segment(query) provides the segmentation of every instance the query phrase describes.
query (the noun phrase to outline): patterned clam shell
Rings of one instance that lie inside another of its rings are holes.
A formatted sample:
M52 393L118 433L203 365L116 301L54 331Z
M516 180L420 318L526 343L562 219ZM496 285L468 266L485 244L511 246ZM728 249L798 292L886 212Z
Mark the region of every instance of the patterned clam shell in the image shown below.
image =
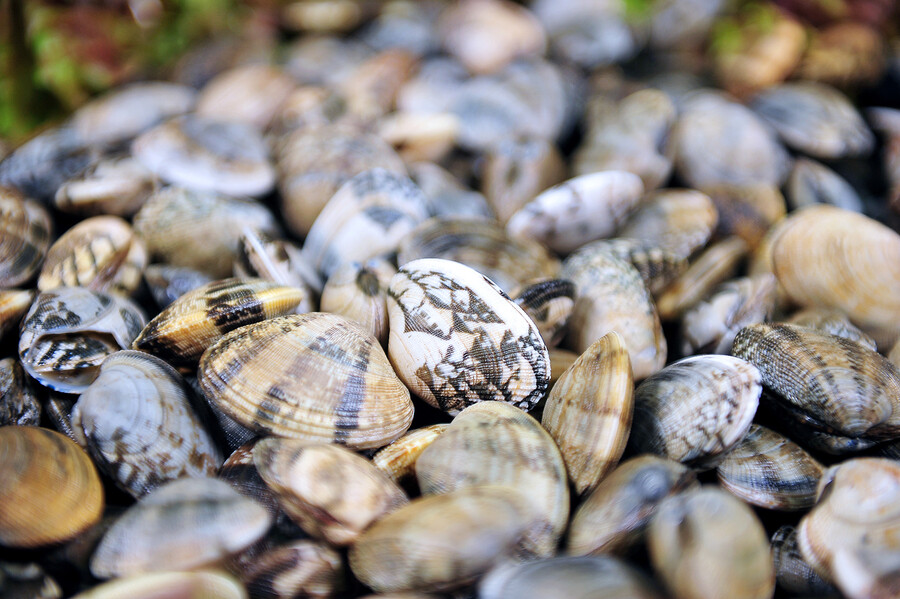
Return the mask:
M41 406L21 365L15 358L0 359L0 426L13 425L23 426L28 425L36 426L40 423L41 415Z
M40 204L26 198L13 188L0 187L0 288L14 287L28 281L40 267L50 245L51 223L49 214Z
M264 320L291 313L306 296L304 290L280 285L259 279L243 279L230 278L209 283L183 295L150 321L133 344L134 349L143 350L162 358L174 366L193 366L207 348L225 334L238 328Z
M399 376L410 389L433 406L453 414L476 402L488 400L504 401L526 410L535 406L548 387L550 375L549 354L537 328L528 316L494 284L480 273L462 264L441 259L423 259L404 264L392 280L388 292L388 310L390 321L389 354Z
M878 349L875 341L852 323L843 312L834 309L818 308L806 308L795 313L785 322L811 328L856 342L874 351ZM892 359L890 352L887 357L897 366L898 362ZM896 343L894 347L900 347Z
M130 155L121 154L109 156L94 163L85 171L63 183L57 190L54 197L54 205L60 211L77 215L112 215L129 217L138 211L158 185L153 175Z
M413 407L408 391L397 377L377 340L354 323L336 315L320 313L279 317L244 327L227 334L205 352L200 361L198 379L201 389L211 403L243 426L264 434L343 444L358 449L381 447L401 436L408 429L413 417Z
M545 343L550 347L557 345L566 334L566 325L574 307L575 299L575 285L570 281L559 279L536 280L513 295L514 300L536 324Z
M241 570L241 578L252 597L300 597L323 598L335 596L344 583L343 562L339 553L326 545L308 540L300 540L272 548L256 558L245 568Z
M771 546L776 575L776 580L779 587L792 594L806 596L822 596L835 593L836 589L822 578L803 557L801 553L797 536L797 529L793 526L786 525L780 527L773 535L771 539Z

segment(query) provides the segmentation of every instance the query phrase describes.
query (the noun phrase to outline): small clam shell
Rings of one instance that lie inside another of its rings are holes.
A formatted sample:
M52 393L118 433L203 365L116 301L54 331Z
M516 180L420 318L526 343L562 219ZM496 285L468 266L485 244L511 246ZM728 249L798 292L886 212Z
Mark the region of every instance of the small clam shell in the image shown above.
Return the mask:
M43 207L12 188L0 186L0 244L0 288L14 287L25 283L37 272L49 248L51 225L50 216Z
M741 238L752 248L757 246L771 226L785 216L786 210L785 200L779 189L771 185L759 184L731 185L722 184L705 187L701 190L713 200L718 216L718 221L716 229L716 237L736 235Z
M19 341L19 356L26 371L40 383L55 390L70 393L81 393L97 376L101 362L111 353L129 347L145 324L144 316L137 306L124 298L78 287L65 287L40 293L23 321Z
M410 431L392 443L381 449L372 457L373 464L393 481L397 482L415 473L415 464L422 452L448 428L448 424L435 424Z
M775 432L754 424L745 437L725 458L718 466L716 472L720 484L735 496L751 504L771 509L786 510L806 510L815 503L816 487L824 469L821 464L796 444Z
M658 191L642 202L638 208L618 231L616 237L625 237L650 242L663 249L672 252L678 259L686 259L698 249L706 245L716 226L718 217L715 205L708 196L698 191L669 189Z
M546 347L534 323L512 300L487 278L465 265L447 260L424 259L406 263L392 279L388 292L388 310L390 321L389 356L400 377L409 388L432 405L453 414L476 402L488 400L504 401L527 410L535 406L546 390L549 382L549 358Z
M771 539L771 546L778 587L792 594L810 596L820 596L834 593L836 589L820 577L809 563L802 557L795 527L786 525L780 527L773 535Z
M358 323L375 336L383 346L387 344L388 336L387 291L391 279L397 271L390 263L382 259L372 259L363 264L356 262L346 262L331 275L323 288L320 306L322 311L338 314Z
M29 140L14 151L0 163L0 186L6 186L17 189L28 196L45 201L50 201L60 185L86 168L97 156L97 152L85 147L84 143L72 127L63 126L49 129Z
M266 510L255 502L240 495L225 482L210 478L185 478L167 483L144 497L125 512L104 535L90 562L90 570L97 578L109 578L157 571L194 569L214 565L224 558L245 548L261 537L269 527L271 518Z
M753 363L760 371L763 383L792 404L843 435L854 437L894 438L900 432L900 410L896 407L900 392L900 373L885 357L859 344L824 332L795 325L774 323L750 325L739 332L734 341L733 354Z
M785 322L811 328L856 342L876 352L877 348L875 341L850 322L848 318L839 310L815 308L806 308L795 313Z
M100 160L83 172L63 183L57 190L54 197L54 206L64 212L79 215L98 215L103 214L129 217L136 213L156 188L156 183L152 174L130 155L105 158Z
M230 575L220 571L210 571L199 570L188 572L157 572L133 576L110 581L76 595L73 599L120 599L125 596L131 599L155 599L162 596L183 599L247 599L248 595L242 584Z
M71 413L72 426L82 434L95 461L118 485L136 498L140 498L166 482L187 476L199 477L213 476L222 462L222 457L191 407L184 381L173 368L161 360L142 352L120 351L110 356L104 361L97 378L80 396Z
M17 330L21 319L30 307L35 296L35 290L9 289L0 290L0 339L12 330Z
M164 309L181 296L212 281L212 277L206 274L190 268L155 264L151 264L144 269L144 278L153 297L160 309Z
M629 263L637 269L648 290L656 297L661 292L689 266L686 259L675 254L671 251L655 245L649 241L642 241L637 239L620 237L593 242L581 247L578 253L586 253L590 251L605 252L619 259Z
M449 113L394 112L379 121L377 129L379 136L393 147L407 164L419 161L441 161L453 148L460 126L458 117Z
M280 285L259 279L241 279L231 278L211 282L181 296L148 323L134 342L132 347L159 356L174 366L193 366L207 348L227 333L241 327L293 312L304 298L303 290Z
M725 492L714 487L702 487L664 499L653 517L648 530L648 548L654 569L674 596L687 598L726 597L754 599L772 598L775 584L775 575L767 538L762 524L748 506Z
M588 70L606 66L630 59L638 52L640 48L619 6L602 3L562 2L558 0L538 0L530 5L546 28L551 42L553 54Z
M8 547L31 548L68 540L82 533L100 520L104 501L100 479L88 456L72 441L60 434L43 428L32 427L0 426L0 502L4 506L0 513L0 544Z
M459 181L457 177L442 167L432 163L424 162L417 162L409 165L409 169L413 179L426 195L429 201L429 210L434 217L450 219L484 219L493 220L495 216L488 202L482 194L472 190Z
M315 295L321 292L322 282L318 274L307 262L299 247L290 241L272 239L261 231L245 227L242 231L238 248L239 255L234 265L234 276L241 278L249 278L256 277L286 286L302 290L307 295L294 310L298 313L314 311Z
M276 547L264 553L252 561L250 565L241 571L241 577L252 597L265 597L275 599L289 599L299 597L307 597L311 599L327 599L334 596L343 585L343 566L340 554L324 545L309 540L300 540Z
M414 412L408 392L396 375L376 339L357 325L339 316L320 312L275 318L232 331L209 348L201 358L198 375L199 384L208 400L240 424L261 433L324 442L335 442L361 449L381 447L401 436L409 427Z
M575 293L574 284L569 281L558 279L549 279L535 282L526 286L520 291L513 294L513 299L525 312L537 326L540 334L545 343L549 347L554 346L561 341L566 332L566 325L574 307Z
M621 336L614 332L610 332L590 346L559 379L550 392L543 411L542 424L557 443L578 495L591 491L616 464L624 451L631 426L634 386L629 356Z
M481 190L500 222L505 224L511 216L533 199L542 191L562 181L565 175L565 166L556 145L549 140L532 138L523 140L513 139L505 139L486 151Z
M511 236L533 239L560 253L570 252L590 241L613 235L635 208L644 191L640 178L631 173L623 171L604 171L579 176L564 182L543 192L511 216L507 225L507 230Z
M308 533L335 546L351 545L372 523L409 502L406 495L400 487L375 467L371 462L347 449L333 444L314 444L298 439L283 439L267 438L259 441L253 448L253 459L259 473L276 496L286 513Z
M195 113L199 116L213 120L237 121L250 124L260 129L264 129L270 124L297 84L293 78L278 68L262 64L252 64L235 67L219 74L205 85L197 98Z
M38 289L42 291L59 287L82 287L97 291L117 292L128 297L136 290L141 281L142 272L147 262L147 253L141 240L137 237L129 224L121 218L113 216L98 216L86 219L65 232L50 248L37 282Z
M623 462L598 484L575 511L569 528L567 545L569 554L576 555L615 553L623 553L641 538L659 504L664 498L678 493L696 484L696 477L693 471L680 463L650 455L642 455Z
M424 495L445 493L480 485L505 485L521 491L533 504L535 514L542 525L530 533L525 545L527 551L540 556L551 556L565 528L569 513L569 495L564 461L553 439L534 418L517 408L501 402L480 402L462 411L445 431L421 453L415 467L419 487Z
M862 201L854 188L842 177L824 165L811 159L800 157L795 160L794 166L786 185L786 195L793 209L815 204L827 204L855 212L863 212L863 206Z
M41 418L41 406L19 362L14 358L0 359L0 426L12 425L27 426L38 426Z
M633 424L629 442L637 451L655 453L697 468L711 468L721 461L725 454L738 444L746 434L755 415L762 389L760 373L755 366L743 360L729 356L703 355L683 359L663 369L640 384L635 391Z
M348 114L362 122L368 122L380 119L393 110L397 93L405 82L418 67L418 58L407 50L395 47L381 51L358 65L337 85L337 89L345 99Z

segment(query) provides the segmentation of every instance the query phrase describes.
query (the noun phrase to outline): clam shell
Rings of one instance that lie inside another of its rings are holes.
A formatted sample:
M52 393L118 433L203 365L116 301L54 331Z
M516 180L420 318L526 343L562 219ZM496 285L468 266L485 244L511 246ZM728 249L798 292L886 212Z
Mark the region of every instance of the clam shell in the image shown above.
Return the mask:
M435 217L450 219L486 219L493 220L495 217L488 202L482 194L470 189L458 180L456 176L436 164L424 162L417 162L409 165L412 177L429 199L429 210Z
M36 427L0 426L0 504L4 505L0 513L0 544L7 547L32 548L68 540L82 533L100 520L104 502L103 491L99 477L89 458L74 442L56 432Z
M812 596L820 596L835 592L834 587L822 579L802 556L799 545L795 527L786 525L780 527L773 535L771 539L771 546L776 575L776 580L778 587L792 594Z
M334 550L321 544L306 540L301 540L274 548L262 554L241 572L241 577L252 597L284 598L305 597L312 599L326 599L334 596L343 585L343 566L340 554Z
M566 325L574 307L575 286L569 281L558 279L538 280L513 294L513 300L520 306L536 325L543 340L548 347L554 346L560 342L566 333Z
M556 145L549 140L536 138L527 139L506 139L486 150L481 190L499 221L505 225L511 216L533 199L542 191L562 181L565 176L565 166Z
M253 460L259 473L276 496L286 513L308 533L335 546L351 545L365 529L382 517L409 502L402 489L365 459L349 450L336 445L314 444L298 439L283 439L267 438L259 441L253 448Z
M28 196L45 201L51 200L61 184L87 167L97 156L97 152L85 147L84 143L71 126L53 127L41 133L19 147L0 163L0 186L8 186L19 190Z
M248 595L242 584L230 575L220 571L210 571L198 570L190 572L157 572L127 577L107 582L77 595L72 599L119 599L126 596L132 599L152 599L162 596L178 597L180 599L247 599Z
M12 425L27 426L38 426L41 418L41 406L19 362L14 358L0 359L0 426Z
M0 339L11 331L18 329L21 319L30 307L36 294L35 290L8 289L0 290Z
M379 52L358 65L337 85L337 89L345 99L348 112L351 116L362 122L370 122L381 118L393 111L397 94L400 88L418 67L418 57L405 49L394 47ZM407 153L401 151L401 156Z
M395 441L381 449L372 458L373 465L393 481L397 482L404 478L414 475L416 462L423 451L450 426L446 424L435 424L410 431Z
M640 384L635 391L633 424L629 443L639 452L649 452L667 457L695 468L711 468L721 461L725 454L738 444L746 434L756 411L762 389L760 373L753 364L730 356L705 355L686 358L666 367Z
M434 114L398 111L381 118L377 127L378 135L393 147L407 164L419 161L432 161L437 162L443 160L453 148L460 126L458 117L449 113L438 113Z
M268 511L275 521L281 513L281 509L273 492L266 484L254 463L252 451L257 441L253 440L235 449L222 465L216 477L225 481L242 495L256 501Z
M581 255L590 252L605 252L619 259L629 263L636 268L649 292L657 297L661 292L689 266L686 259L675 254L671 251L655 245L650 241L642 241L638 239L617 237L587 244L578 250Z
M213 565L224 558L245 548L261 537L272 522L267 510L255 502L240 495L225 482L210 478L185 478L167 483L144 497L125 512L104 535L90 561L90 571L99 579L170 570L188 570Z
M616 236L636 239L652 243L664 250L668 250L679 259L686 259L698 249L706 245L719 221L715 205L709 196L695 190L666 189L658 191L642 202L638 208L618 231Z
M133 344L134 349L145 351L162 358L174 366L193 366L207 348L229 332L244 326L293 312L305 296L303 290L280 285L259 279L241 279L232 278L211 282L181 296L148 323Z
M39 269L50 245L51 225L50 216L42 206L29 199L11 187L0 187L0 288L14 287L27 282Z
M574 514L568 531L567 552L572 555L624 553L641 538L659 504L664 498L679 493L696 484L696 476L692 470L677 462L650 455L641 455L622 462L588 494Z
M72 426L82 434L95 461L119 486L136 498L140 498L166 482L188 476L197 477L214 476L222 461L222 457L191 407L183 378L165 362L142 352L120 351L110 356L104 361L97 378L80 396L71 413Z
M262 130L268 126L297 85L296 80L279 68L262 64L251 64L236 67L220 73L203 87L197 98L195 113L202 117L214 120L237 121L250 124Z
M198 376L200 387L211 403L244 426L261 433L316 441L335 442L359 449L381 447L401 436L409 427L413 414L413 407L407 390L396 376L377 340L357 325L338 316L321 312L275 318L232 331L209 348L201 358Z
M315 311L316 297L322 290L322 282L318 274L307 262L299 247L289 241L271 239L261 231L245 227L242 231L238 248L238 258L234 265L234 276L241 278L249 278L256 277L286 286L303 290L306 296L295 309L296 313Z
M550 392L543 411L542 424L556 441L577 494L581 495L591 490L616 466L624 451L631 425L634 386L629 357L622 338L618 333L610 332L590 346L559 379Z
M382 345L386 345L388 338L387 290L391 279L397 271L393 265L382 259L372 259L363 264L356 262L346 262L331 274L323 289L320 304L321 311L338 314L358 323L377 338Z
M214 280L208 275L190 268L164 265L160 264L151 264L144 269L144 278L153 297L160 309L164 309L177 299L186 293L204 285Z
M476 402L488 400L504 401L524 409L531 409L541 399L549 383L549 355L536 326L512 300L487 278L465 265L447 260L423 259L404 264L392 279L388 292L388 311L390 320L389 355L398 375L411 390L435 407L454 414Z
M717 237L739 236L752 248L757 246L771 226L785 216L786 210L785 199L776 186L761 184L729 185L725 184L705 187L701 190L713 200L718 216L716 231Z
M415 467L419 487L424 495L445 493L480 485L503 485L517 489L531 501L540 527L530 532L525 544L526 550L538 556L551 556L565 528L569 513L569 495L564 461L553 439L534 418L517 408L501 402L480 402L462 411L445 431L421 453Z
M792 324L812 328L856 342L876 352L877 348L875 341L850 322L848 318L840 311L831 309L807 308L794 313L786 322Z
M93 164L88 169L63 183L57 190L54 197L54 205L62 212L79 215L114 215L124 217L129 217L136 213L156 188L156 182L154 176L136 160L129 155L119 155L101 159Z
M794 209L813 204L827 204L855 212L863 212L863 206L862 201L854 188L842 177L824 165L811 159L800 157L795 160L794 166L786 185L787 198Z

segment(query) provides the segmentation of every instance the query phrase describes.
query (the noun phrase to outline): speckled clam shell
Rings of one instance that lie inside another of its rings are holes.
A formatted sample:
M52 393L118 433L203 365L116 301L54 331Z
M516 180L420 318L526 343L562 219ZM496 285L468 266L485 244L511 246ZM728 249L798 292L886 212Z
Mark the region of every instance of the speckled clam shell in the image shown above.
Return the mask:
M551 556L565 528L569 513L569 494L564 461L553 439L534 418L517 408L501 402L482 402L463 410L443 433L424 450L417 460L415 469L419 487L424 495L445 493L480 485L505 485L521 491L532 503L539 527L531 531L524 544L526 550L538 556Z
M662 291L688 267L688 262L685 258L675 254L671 251L655 245L653 241L643 241L632 238L617 237L612 239L601 240L582 246L577 253L585 255L589 252L605 252L619 259L629 263L637 269L645 285L652 295L657 296Z
M840 310L817 308L808 308L800 310L793 314L787 319L786 323L812 328L856 342L874 351L878 349L874 340L854 325L850 321Z
M900 371L883 356L859 344L830 334L796 325L774 323L750 325L736 335L732 352L755 365L761 373L763 383L793 405L845 436L854 437L863 436L888 439L900 435L900 410L896 407L900 392Z
M238 256L234 264L234 276L240 278L259 278L303 291L305 296L295 309L296 313L315 311L317 295L322 291L322 281L318 274L308 263L299 246L287 240L272 239L262 231L245 226L241 233L238 249Z
M422 452L448 428L449 424L435 424L410 431L395 441L381 449L372 458L373 464L383 473L396 482L415 474L415 464Z
M655 514L648 529L648 546L651 562L655 571L675 597L729 597L745 599L767 599L774 595L775 575L767 537L761 522L748 506L724 491L711 486L689 491L664 499Z
M692 470L677 462L651 455L642 455L623 462L596 486L575 511L569 527L567 543L567 552L572 555L623 553L640 540L659 504L663 499L696 485L696 476Z
M574 253L566 260L560 274L562 278L572 281L576 286L576 302L568 324L568 334L566 345L577 352L584 352L595 341L613 330L620 334L628 351L635 380L641 380L662 368L666 361L667 345L656 308L639 272L631 264L604 252L586 250Z
M556 346L565 335L567 323L574 307L575 299L575 287L572 282L560 279L548 279L537 281L529 284L513 294L513 300L520 306L536 325L543 340L548 347Z
M576 491L580 495L591 490L610 471L615 468L624 451L631 426L634 386L630 361L623 339L618 333L610 332L590 346L560 378L551 390L546 401L541 422L557 443Z
M165 182L200 191L221 193L236 196L261 196L273 190L276 180L276 172L268 157L268 150L258 130L251 125L230 121L217 121L192 114L172 119L145 132L135 139L131 147L132 154L145 167Z
M164 309L181 296L212 281L212 277L199 271L185 267L170 266L162 264L149 264L144 271L144 278L150 292L160 309Z
M375 336L383 346L387 344L389 325L387 310L387 290L391 279L397 271L392 264L383 259L372 259L364 263L354 262L346 262L330 276L323 289L320 303L321 311L338 314L358 323Z
M847 314L851 321L876 340L880 346L889 347L900 335L900 235L887 227L863 215L822 204L797 211L786 219L772 245L772 262L776 276L790 298L802 306L836 308Z
M652 243L665 250L669 251L680 259L685 259L707 243L716 227L718 217L714 202L707 195L695 190L665 189L657 192L645 199L617 233L617 237L632 238Z
M476 402L490 400L504 401L526 410L532 408L542 397L549 383L550 367L547 349L535 325L513 301L486 277L465 265L447 260L424 259L406 263L392 279L388 292L388 311L390 320L389 355L398 375L411 390L434 406L453 414Z
M458 587L471 583L495 564L517 554L519 542L532 526L531 505L521 493L506 487L483 486L463 489L451 493L418 498L379 521L364 533L350 549L349 562L353 574L367 586L378 592L393 592L409 590L440 591Z
M290 598L295 597L309 597L315 599L333 597L344 585L344 568L340 554L335 550L320 543L308 540L300 540L275 547L257 557L245 568L241 570L241 578L252 597Z
M40 293L22 322L19 341L19 356L26 371L40 383L55 390L70 393L81 393L98 374L100 365L105 358L116 351L129 347L145 324L145 317L137 306L124 298L78 287L66 287Z
M731 356L704 355L686 358L666 367L640 384L635 391L633 424L629 444L640 452L649 452L667 457L695 468L711 468L721 461L725 454L738 444L747 433L757 409L762 387L760 373L753 364Z
M815 503L816 487L824 469L822 465L799 446L775 432L754 423L745 437L724 459L717 467L716 472L720 484L735 496L753 505L777 510L806 510Z
M104 496L99 476L87 455L72 441L59 433L38 427L2 426L0 430L0 500L4 508L0 511L0 543L6 547L29 548L66 541L82 533L99 521L103 510Z
M374 448L386 445L406 432L412 420L413 408L408 391L397 377L377 340L354 323L336 315L321 312L275 318L233 331L209 348L201 359L198 376L200 386L210 402L244 426L261 433L312 441L335 442L359 449Z
M136 213L156 188L157 183L152 174L130 155L113 155L93 163L88 169L63 183L56 191L53 204L62 212L79 215L110 215L129 217Z
M147 262L147 253L143 243L125 220L114 216L97 216L81 221L63 234L50 248L37 282L38 289L42 291L59 287L82 287L97 291L115 292L127 296L131 295L140 284L143 270Z
M198 477L213 476L222 462L222 456L191 406L184 381L172 367L156 357L138 351L120 351L105 360L96 379L80 396L71 413L72 427L83 435L90 453L98 465L122 488L135 497L140 498L166 482L188 476Z
M29 199L11 187L0 187L0 288L14 287L26 283L39 269L50 245L51 223L49 214L41 205Z
M0 290L0 338L6 335L10 332L18 329L21 320L24 315L29 309L36 294L35 290L9 289Z
M236 492L225 482L211 478L183 478L163 485L130 507L104 535L90 561L90 572L98 578L109 578L158 571L195 569L216 564L222 559L247 547L261 537L269 527L272 518L262 506Z
M286 513L308 533L335 546L351 545L365 529L382 517L408 503L406 495L400 487L380 471L368 460L338 445L310 443L299 439L280 439L270 438L259 441L253 448L253 459L259 473L276 496Z
M21 365L15 358L0 359L0 426L12 425L27 426L38 426L41 418L41 406Z
M263 64L250 64L236 67L221 73L206 84L197 97L196 114L208 119L237 121L250 124L261 129L267 128L297 85L296 80L279 68Z
M414 260L425 258L436 258L455 261L467 265L489 278L507 293L537 277L555 278L559 270L559 261L541 245L530 240L512 239L501 226L489 220L470 218L433 218L422 223L400 243L397 260L400 266Z
M560 253L570 252L588 242L613 235L636 206L644 191L643 185L639 177L629 172L612 170L582 175L568 180L543 192L511 216L507 224L507 230L511 236L533 239Z
M133 344L134 349L146 351L163 359L174 366L191 366L197 363L202 353L211 345L227 333L241 327L293 312L305 296L303 290L257 279L243 279L231 278L211 282L181 296L148 323Z
M237 578L218 570L199 570L188 572L157 572L131 576L106 582L76 595L77 599L119 599L126 596L132 599L154 599L160 596L173 596L182 599L247 599L248 595L246 590Z
M776 576L776 580L778 587L792 594L810 596L820 596L833 593L837 590L831 585L823 580L803 557L800 550L797 535L797 529L793 526L785 525L776 530L771 539L771 547Z
M562 181L565 176L565 167L559 151L551 140L529 138L527 139L506 139L486 150L481 190L499 221L504 224L509 220L511 216L533 199L542 191Z
M795 162L789 178L786 184L786 196L792 208L796 209L804 206L816 204L827 204L856 212L863 212L862 200L854 188L843 178L825 165L808 158L798 157Z

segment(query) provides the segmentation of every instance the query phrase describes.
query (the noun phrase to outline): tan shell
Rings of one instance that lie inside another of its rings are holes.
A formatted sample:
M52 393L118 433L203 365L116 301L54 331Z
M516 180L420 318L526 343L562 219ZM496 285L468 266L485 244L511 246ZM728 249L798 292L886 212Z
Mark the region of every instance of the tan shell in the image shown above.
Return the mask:
M130 507L104 535L91 559L90 570L98 579L177 569L188 570L214 565L224 558L245 548L261 537L271 524L271 517L261 505L240 495L225 482L210 478L183 478L163 485Z
M622 338L618 333L610 332L590 346L559 379L550 392L545 405L541 422L556 442L565 461L568 473L574 484L576 493L580 495L590 491L616 466L624 451L631 426L634 386L630 361Z
M575 285L569 281L558 279L541 279L526 286L513 294L513 299L525 312L537 326L540 334L548 348L557 345L565 335L567 323L574 307L575 299Z
M632 238L619 237L597 241L581 247L578 253L597 252L605 252L619 259L629 263L637 269L646 287L654 297L658 296L669 284L688 268L688 261L684 258L649 241L643 241Z
M633 424L629 444L639 452L649 452L664 456L692 467L708 469L715 466L746 434L756 412L762 388L760 373L752 364L731 356L705 355L685 358L666 367L640 384L635 391Z
M0 428L0 509L0 544L7 547L30 548L66 541L82 533L100 520L104 502L104 495L99 477L89 458L75 443L59 433L42 428L32 427L5 426Z
M377 126L378 135L393 147L407 164L419 161L441 161L452 150L460 128L459 118L453 114L444 113L394 112L380 119Z
M195 112L200 116L216 120L229 120L245 122L264 130L269 125L297 84L293 78L278 68L262 64L252 64L233 68L218 75L204 86L197 98Z
M308 533L335 546L351 545L372 523L409 502L402 489L365 459L349 450L333 444L316 444L297 439L282 439L268 438L260 441L253 447L253 460L260 474L275 494L286 513Z
M796 312L786 321L787 323L812 328L856 342L876 352L877 348L875 341L850 322L848 318L839 310L818 308L807 308Z
M295 309L296 313L315 311L316 297L322 290L322 281L318 274L307 262L299 246L289 241L273 239L261 231L245 227L242 231L238 248L238 258L234 264L234 276L240 278L259 278L303 291L305 297Z
M722 184L701 188L712 199L718 213L717 236L724 237L736 234L745 241L751 249L756 247L773 224L785 216L786 210L785 200L778 188L771 185L759 184L731 185Z
M823 580L803 557L800 550L796 527L785 525L776 530L771 539L771 547L776 575L776 581L779 588L796 595L819 596L833 593L837 590L831 585Z
M98 215L103 214L129 217L136 213L156 188L156 182L152 174L130 155L124 155L102 159L92 165L84 172L62 184L57 190L54 197L54 206L64 212L80 215Z
M534 198L542 191L562 181L565 176L565 166L556 145L549 140L532 138L523 140L513 139L506 139L488 149L485 155L484 171L481 180L481 190L500 222L505 225L512 215Z
M348 114L362 122L367 122L379 119L393 110L398 91L418 66L417 57L406 49L396 47L383 50L359 64L338 83L337 89L346 100Z
M504 293L486 277L465 265L447 260L423 259L404 264L392 279L388 292L388 311L390 320L389 355L398 375L411 390L435 407L454 414L474 403L487 400L504 401L527 410L535 406L546 390L549 382L549 358L546 346L531 319Z
M227 333L241 327L293 312L305 296L303 290L280 285L259 279L241 279L232 278L211 282L181 296L148 323L133 344L133 348L151 353L165 360L173 366L193 366L207 348Z
M890 347L900 334L900 236L889 228L863 215L829 206L814 206L796 212L787 218L772 247L772 258L775 274L791 298L803 307L837 308L846 314L852 321L884 347Z
M334 596L343 585L343 565L340 553L322 544L307 540L300 540L276 547L255 558L250 565L241 571L241 578L252 596L282 598L306 597L310 599L327 599Z
M388 336L387 291L391 278L397 271L395 267L384 259L372 259L363 264L356 262L346 262L331 275L323 288L320 306L322 311L338 314L358 323L375 336L384 347L387 343Z
M648 549L654 569L674 596L686 598L730 597L736 599L765 599L773 596L775 584L775 574L767 537L761 522L747 505L725 492L714 487L702 487L666 499L661 503L650 524L648 531Z
M514 488L530 499L540 527L530 533L525 546L526 550L538 556L552 555L567 523L569 512L569 494L564 461L552 438L535 419L517 408L501 402L480 402L462 411L445 431L421 453L415 467L419 487L424 495L445 493L480 485L502 485Z
M656 192L644 200L623 226L617 232L617 237L626 237L652 243L661 248L669 251L680 259L686 259L698 249L706 245L719 221L714 203L707 195L695 190L664 189Z
M182 599L247 599L248 595L242 584L230 575L220 571L211 571L198 570L190 572L157 572L128 577L107 582L77 595L72 599L120 599L125 596L131 599L155 599L161 596Z
M27 377L20 363L14 358L0 359L0 426L12 425L27 426L38 426L41 418L41 406Z
M242 425L261 433L312 441L335 442L359 449L382 447L404 434L412 421L413 407L407 390L397 377L376 339L357 325L339 316L321 312L275 318L228 333L206 351L201 359L198 375L200 387L211 402Z
M624 553L641 538L659 504L665 497L677 494L696 484L696 476L692 470L679 463L651 455L642 455L623 462L596 486L574 513L568 532L567 552L572 555Z
M581 355L568 350L550 347L549 352L551 367L551 373L550 386L554 385L564 373Z
M51 225L50 216L42 206L10 187L0 187L0 288L14 287L27 282L39 269L50 245Z
M35 290L9 289L0 290L0 338L4 337L9 332L17 329L22 318L30 307L35 296Z
M37 283L38 289L42 291L59 287L83 287L97 291L115 292L127 296L135 292L140 284L143 270L147 262L147 253L143 243L135 234L130 225L121 218L113 216L96 216L82 221L67 231L50 247Z
M418 458L425 449L447 429L448 424L435 424L410 431L395 441L378 451L372 458L373 465L395 482L413 475L415 471L415 464Z

